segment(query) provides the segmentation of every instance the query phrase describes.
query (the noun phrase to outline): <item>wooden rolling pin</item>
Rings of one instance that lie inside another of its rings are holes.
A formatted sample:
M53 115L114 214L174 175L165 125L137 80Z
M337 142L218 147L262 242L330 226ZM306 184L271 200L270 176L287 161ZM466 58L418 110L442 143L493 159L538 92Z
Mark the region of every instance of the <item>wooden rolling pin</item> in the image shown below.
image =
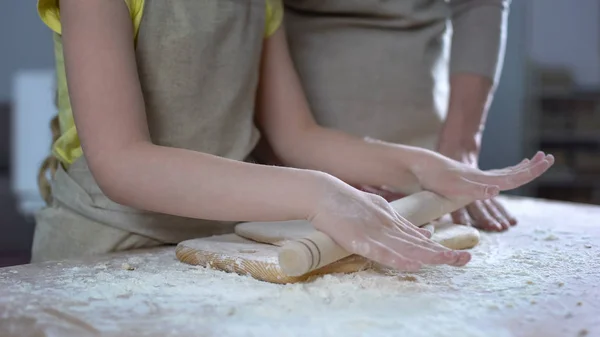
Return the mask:
M291 241L280 248L278 259L281 270L289 276L300 276L346 257L352 255L333 241L328 235L318 230L306 237L298 240ZM421 191L390 203L395 210L406 219L416 226L422 226L449 213L457 210L469 204L473 200L450 200L432 192L426 191Z

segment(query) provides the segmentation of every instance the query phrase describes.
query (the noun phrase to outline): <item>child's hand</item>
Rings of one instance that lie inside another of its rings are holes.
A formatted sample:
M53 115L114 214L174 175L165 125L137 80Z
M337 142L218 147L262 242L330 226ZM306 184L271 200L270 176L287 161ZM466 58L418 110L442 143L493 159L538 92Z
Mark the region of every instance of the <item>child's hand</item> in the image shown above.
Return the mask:
M466 252L453 251L429 239L431 233L413 225L394 211L387 201L380 196L360 191L334 179L332 186L327 188L323 198L318 201L317 209L313 216L309 219L316 228L328 235L337 243L349 252L363 256L388 267L396 269L414 271L419 269L424 264L446 264L460 267L470 261L471 255Z
M501 191L514 189L532 181L545 172L554 162L553 156L539 152L530 160L526 159L517 165L503 169L483 171L466 164L448 158L431 151L423 151L423 153L411 168L412 173L416 176L422 188L442 195L449 198L457 197L478 200L488 199L494 197Z

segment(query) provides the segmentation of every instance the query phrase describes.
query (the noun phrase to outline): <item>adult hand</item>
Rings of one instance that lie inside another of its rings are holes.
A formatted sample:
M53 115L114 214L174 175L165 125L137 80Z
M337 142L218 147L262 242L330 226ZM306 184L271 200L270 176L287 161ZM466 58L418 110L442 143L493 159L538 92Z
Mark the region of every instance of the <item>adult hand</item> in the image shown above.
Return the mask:
M440 133L437 150L441 154L474 168L478 167L477 163L479 151L481 147L481 140L488 112L493 96L494 77L484 76L480 74L457 72L452 75L450 81L451 90L447 116ZM494 198L490 198L476 201L461 209L451 214L453 221L486 230L500 231L508 229L512 225L516 224L516 219L506 211L502 205Z
M433 241L429 238L431 234L427 230L416 227L397 213L383 197L358 190L342 182L336 178L332 178L321 200L316 200L316 211L309 219L314 227L328 235L337 243L349 252L363 256L388 267L399 270L416 271L424 264L445 264L455 266L462 266L470 261L471 256L468 252L456 251L451 250Z
M517 224L516 218L506 210L506 208L494 197L490 195L490 197L482 200L478 200L452 213L451 216L454 223L468 225L484 230L493 231L503 231ZM537 153L530 161L526 159L520 164L512 168L513 172L518 172L531 174L530 181L536 178L551 166L554 160L551 156L546 156L542 153ZM461 163L472 169L477 170L477 153L474 151L456 150L449 146L440 145L439 150L440 153ZM497 173L500 171L487 171ZM508 172L507 169L501 171Z

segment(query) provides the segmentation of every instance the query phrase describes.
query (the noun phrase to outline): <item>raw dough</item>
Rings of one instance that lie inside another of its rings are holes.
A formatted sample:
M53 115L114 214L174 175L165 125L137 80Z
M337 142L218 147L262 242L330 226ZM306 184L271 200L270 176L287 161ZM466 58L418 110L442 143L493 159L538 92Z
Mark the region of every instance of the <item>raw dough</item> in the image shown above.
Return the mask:
M455 224L447 222L439 222L434 224L435 229L431 239L450 249L459 250L469 249L474 247L480 242L480 236L479 232L476 228L468 226Z
M306 236L315 230L311 223L307 221L288 221L284 222L250 222L238 224L235 228L235 233L245 238L259 242L272 244L278 246L283 246L287 241L300 239ZM451 249L459 250L472 248L478 244L480 237L478 230L472 227L461 225L456 225L449 222L436 222L425 226L430 232L433 225L434 230L432 240L441 244Z
M300 277L290 277L281 272L278 261L278 247L273 245L260 243L246 239L235 234L228 234L183 241L176 246L176 255L179 260L185 263L213 268L228 272L234 272L241 275L249 275L256 279L268 282L285 284L305 281L317 275L336 273L351 273L369 268L372 264L366 259L356 255L352 255L334 263L323 267Z

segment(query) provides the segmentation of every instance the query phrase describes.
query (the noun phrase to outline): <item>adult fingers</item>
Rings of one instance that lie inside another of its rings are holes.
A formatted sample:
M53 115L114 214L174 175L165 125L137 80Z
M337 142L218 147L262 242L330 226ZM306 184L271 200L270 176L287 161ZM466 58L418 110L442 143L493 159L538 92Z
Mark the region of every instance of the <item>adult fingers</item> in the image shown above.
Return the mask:
M501 202L499 202L496 198L490 200L492 204L496 207L500 213L502 213L504 217L508 220L511 226L515 226L518 222L516 218L510 213L508 212Z
M492 200L488 199L488 200L481 201L492 218L493 217L496 221L496 222L500 224L503 230L506 230L511 226L509 221L497 208L492 202Z
M468 211L470 216L474 221L473 225L477 228L490 231L501 231L502 227L489 213L481 201L477 201L467 206Z
M451 213L451 217L454 224L460 224L468 226L470 226L473 224L468 212L466 208L463 208Z

